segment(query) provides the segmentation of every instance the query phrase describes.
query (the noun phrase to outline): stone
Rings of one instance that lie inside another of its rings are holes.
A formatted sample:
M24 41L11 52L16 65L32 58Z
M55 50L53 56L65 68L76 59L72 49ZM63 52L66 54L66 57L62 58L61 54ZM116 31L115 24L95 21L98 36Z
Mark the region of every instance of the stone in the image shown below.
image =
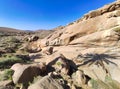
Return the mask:
M46 47L42 49L42 52L48 55L51 55L53 52L53 47Z
M120 10L116 10L112 12L111 12L108 17L108 18L115 17L119 17L120 15Z
M29 42L36 41L40 38L37 36L33 35L27 38L28 43Z
M113 4L109 9L108 11L110 12L115 10L115 4Z
M36 43L38 42L32 42L28 44L26 48L27 51L31 53L36 53L41 51L42 50L40 46Z
M48 65L53 67L55 70L57 72L68 75L72 74L72 72L76 70L76 66L73 62L69 60L62 54L59 55L61 56L59 56L53 60L48 63Z
M79 70L77 71L76 72L72 74L72 78L74 82L74 84L79 85L77 86L82 86L86 84L87 82L87 80L83 72Z
M65 89L60 83L51 77L50 76L46 76L44 77L40 80L39 80L33 84L28 87L28 89L36 89L34 88L39 89Z
M19 84L23 83L22 84L26 83L26 84L33 81L34 77L38 76L39 75L43 75L45 73L46 69L46 65L42 63L36 64L28 64L24 65L26 64L22 64L16 63L18 64L14 64L11 68L13 71L14 69L14 73L12 77L14 84L18 84L21 83Z

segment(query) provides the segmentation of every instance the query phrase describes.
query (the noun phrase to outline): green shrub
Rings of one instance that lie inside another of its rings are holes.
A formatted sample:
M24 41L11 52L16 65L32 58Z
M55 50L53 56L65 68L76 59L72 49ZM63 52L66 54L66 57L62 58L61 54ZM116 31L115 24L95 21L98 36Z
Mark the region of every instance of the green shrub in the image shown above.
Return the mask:
M18 56L7 54L8 55L3 55L2 59L1 57L0 60L0 69L4 69L9 68L14 64L17 63L25 63L30 60L26 60L23 58Z
M12 76L14 72L14 71L10 69L6 69L5 71L4 69L4 73L0 75L0 81L8 80L12 80Z
M11 42L18 43L20 42L19 39L18 39L15 37L10 37L6 39L7 42Z
M55 63L59 66L61 66L62 63L60 62Z

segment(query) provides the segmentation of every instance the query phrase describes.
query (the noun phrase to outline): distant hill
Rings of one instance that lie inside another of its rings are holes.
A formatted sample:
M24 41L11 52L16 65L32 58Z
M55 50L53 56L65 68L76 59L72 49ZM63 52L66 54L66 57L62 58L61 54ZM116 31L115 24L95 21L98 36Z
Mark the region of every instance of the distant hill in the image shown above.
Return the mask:
M19 32L23 32L25 31L17 29L5 27L0 27L0 32L11 32L15 33Z
M5 27L0 27L0 36L10 36L15 35L13 36L18 35L16 36L21 35L35 35L40 37L38 38L43 38L47 36L53 32L55 31L53 30L49 30L41 29L33 31L29 30L21 30L13 28Z

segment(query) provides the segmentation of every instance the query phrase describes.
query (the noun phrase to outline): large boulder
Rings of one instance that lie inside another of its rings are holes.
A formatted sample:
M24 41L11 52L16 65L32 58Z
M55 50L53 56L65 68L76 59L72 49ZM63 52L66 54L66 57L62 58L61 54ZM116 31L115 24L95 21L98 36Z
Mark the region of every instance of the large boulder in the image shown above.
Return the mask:
M27 37L24 39L27 40L29 42L37 41L39 38L38 36L34 35Z
M28 44L27 49L30 53L34 53L39 52L41 51L41 47L36 43L38 42L32 42Z
M68 59L62 54L59 54L61 55L57 57L53 60L48 63L48 66L52 66L52 68L54 68L56 72L58 72L62 74L69 75L70 75L76 70L76 66L73 61L72 61Z
M43 75L45 73L46 69L46 68L45 64L41 63L37 64L28 64L24 65L26 64L22 64L16 63L18 64L14 64L11 68L13 71L14 69L14 73L12 77L14 84L19 84L20 83L25 84L29 82L32 82L34 78L35 77L39 75Z

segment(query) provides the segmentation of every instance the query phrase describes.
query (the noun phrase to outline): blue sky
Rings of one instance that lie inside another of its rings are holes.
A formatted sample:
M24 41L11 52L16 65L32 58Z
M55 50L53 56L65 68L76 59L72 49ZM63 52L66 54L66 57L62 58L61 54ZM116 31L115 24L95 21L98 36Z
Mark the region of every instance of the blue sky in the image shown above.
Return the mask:
M104 5L114 1L116 0L0 0L0 27L8 27L20 29L25 30L29 30L46 29L51 29L61 25L65 25L78 19L86 13L90 11L90 10L94 10L98 8L103 6Z

